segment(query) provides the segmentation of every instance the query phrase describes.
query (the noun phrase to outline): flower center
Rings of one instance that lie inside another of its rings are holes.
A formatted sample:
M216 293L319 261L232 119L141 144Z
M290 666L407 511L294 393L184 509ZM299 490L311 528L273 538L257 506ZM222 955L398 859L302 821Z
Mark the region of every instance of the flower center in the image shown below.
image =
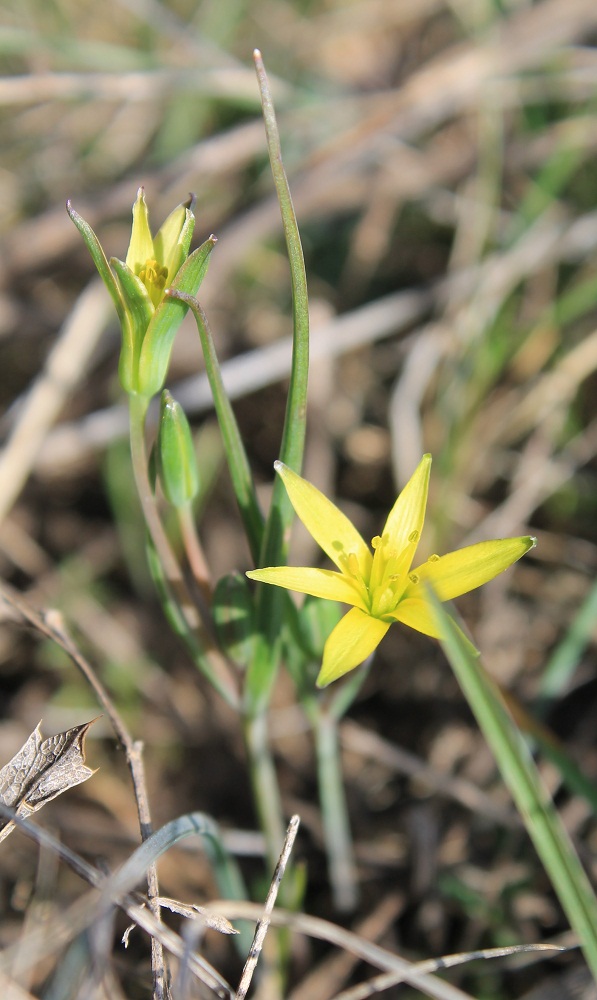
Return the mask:
M147 289L152 300L155 306L160 301L166 284L166 280L168 276L168 267L161 265L154 257L146 260L145 264L139 271L139 277Z
M406 546L397 551L389 535L377 536L372 539L372 546L375 552L368 592L368 596L371 615L377 618L384 619L393 614L400 601L408 582L408 573L420 536L418 530L413 530L408 537Z
M353 586L360 599L360 603L364 609L369 609L368 583L364 578L360 568L358 557L355 551L347 551L339 543L336 547L338 551L338 561L343 574Z

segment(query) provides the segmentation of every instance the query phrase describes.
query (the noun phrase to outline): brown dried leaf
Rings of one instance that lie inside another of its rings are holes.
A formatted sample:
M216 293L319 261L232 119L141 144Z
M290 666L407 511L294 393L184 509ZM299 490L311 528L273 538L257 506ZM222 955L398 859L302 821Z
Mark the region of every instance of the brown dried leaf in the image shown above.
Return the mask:
M0 771L0 803L14 809L17 816L28 816L42 807L46 803L68 789L88 779L95 771L85 766L84 740L88 730L95 720L43 740L39 724L18 752ZM0 841L6 838L15 826L10 820L0 817Z

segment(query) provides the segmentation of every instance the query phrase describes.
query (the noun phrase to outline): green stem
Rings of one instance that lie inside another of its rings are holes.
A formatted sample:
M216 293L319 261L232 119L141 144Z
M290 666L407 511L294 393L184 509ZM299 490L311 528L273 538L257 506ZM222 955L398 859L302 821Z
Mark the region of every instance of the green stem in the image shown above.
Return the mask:
M315 705L311 715L314 726L317 760L319 795L322 812L324 837L330 881L333 891L335 904L340 911L346 912L355 910L358 902L358 889L351 833L346 800L339 742L338 721L319 705Z
M160 518L148 473L148 462L145 441L145 420L149 402L148 398L131 394L129 398L130 437L132 464L136 487L146 525L156 554L160 569L164 576L167 593L174 602L185 630L182 634L195 659L214 685L230 704L239 706L238 686L232 673L201 620L198 609L191 595L177 559L172 549Z
M280 794L275 767L270 750L267 728L267 718L265 713L259 712L252 715L246 715L244 722L244 734L248 757L253 796L258 815L260 827L265 837L267 858L270 871L274 871L284 838L285 830Z
M253 558L257 561L262 541L264 521L257 497L249 463L234 413L225 389L210 327L205 313L201 305L195 297L181 292L170 292L170 297L178 299L188 305L194 314L200 338L206 371L211 391L235 495Z

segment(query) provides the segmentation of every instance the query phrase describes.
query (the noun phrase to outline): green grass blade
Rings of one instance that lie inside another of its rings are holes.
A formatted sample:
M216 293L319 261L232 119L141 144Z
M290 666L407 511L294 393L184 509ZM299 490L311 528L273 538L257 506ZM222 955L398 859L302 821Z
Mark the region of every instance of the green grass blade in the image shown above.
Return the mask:
M279 135L269 86L260 53L256 50L254 57L260 89L270 162L281 214L291 273L293 316L293 351L289 390L279 458L297 472L301 471L306 425L306 407L309 355L309 321L307 283L301 241L287 178L283 166ZM287 542L288 529L295 516L282 481L277 477L275 481L271 507L266 526L260 565L277 565L283 563ZM265 609L278 588L262 588L269 596L264 598Z
M515 723L527 741L532 753L536 746L558 769L565 785L573 794L582 796L589 804L595 815L597 815L597 787L584 773L551 730L523 708L521 704L507 692L502 690L502 694Z
M279 459L297 471L301 471L306 427L306 410L309 355L309 319L306 274L298 226L287 179L283 166L279 135L269 86L260 52L256 49L254 56L261 97L271 168L281 213L291 272L293 315L293 351L289 389ZM247 676L247 707L250 712L267 704L277 668L280 625L284 617L284 596L278 587L260 587L258 601L258 622L265 641L261 643ZM258 565L279 565L285 562L290 527L294 513L281 479L276 477Z
M563 640L558 645L553 652L545 668L540 686L540 715L544 713L550 702L566 688L586 647L591 640L597 614L597 582L589 592Z
M444 639L442 645L478 723L496 759L502 777L509 789L571 925L577 934L593 976L597 981L597 900L568 835L541 781L528 749L509 712L498 689L478 660L472 656L455 625L434 596L430 595Z

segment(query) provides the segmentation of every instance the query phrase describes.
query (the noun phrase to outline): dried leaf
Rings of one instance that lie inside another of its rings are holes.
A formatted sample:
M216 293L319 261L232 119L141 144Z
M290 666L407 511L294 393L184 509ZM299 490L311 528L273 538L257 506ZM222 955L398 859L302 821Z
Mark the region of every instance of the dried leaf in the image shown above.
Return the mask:
M186 904L168 897L159 896L154 899L159 905L189 919L201 919L205 926L227 935L235 935L240 933L225 917L210 911L196 904ZM121 939L124 947L128 948L131 932L136 929L137 925L133 923L127 927Z
M196 919L201 917L206 926L223 934L231 935L235 935L239 933L225 917L212 912L201 906L194 904L185 904L171 898L159 896L157 900L160 906L168 908L173 912L192 919Z
M28 816L42 807L46 803L68 789L88 779L95 771L85 766L84 740L88 730L95 720L43 740L39 724L15 756L0 771L0 802L4 805L13 808L17 816ZM14 823L0 817L0 842L14 829Z

